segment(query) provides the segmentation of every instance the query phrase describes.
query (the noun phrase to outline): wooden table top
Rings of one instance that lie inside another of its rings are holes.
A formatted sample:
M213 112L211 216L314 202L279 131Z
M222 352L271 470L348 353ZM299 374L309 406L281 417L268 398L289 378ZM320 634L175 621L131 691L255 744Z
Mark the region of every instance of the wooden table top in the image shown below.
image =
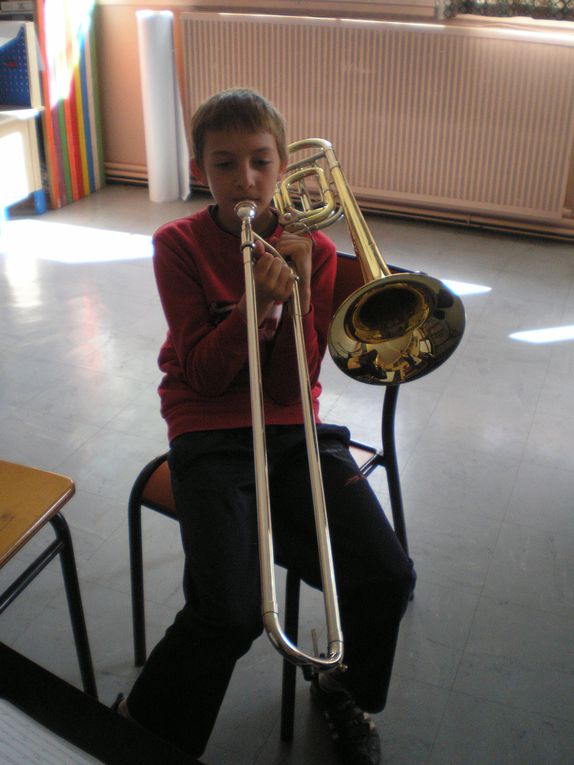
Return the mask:
M64 506L75 493L75 483L69 477L55 473L18 464L0 460L0 568L36 534L40 528Z

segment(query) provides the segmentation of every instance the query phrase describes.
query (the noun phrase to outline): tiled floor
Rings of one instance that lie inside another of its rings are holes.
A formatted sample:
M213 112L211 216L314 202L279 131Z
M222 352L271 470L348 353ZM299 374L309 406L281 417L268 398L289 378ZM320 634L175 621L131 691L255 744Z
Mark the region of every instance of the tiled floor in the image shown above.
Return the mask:
M512 332L574 324L574 249L573 245L423 223L372 217L371 226L389 262L491 290L463 296L469 323L461 348L440 370L401 389L397 419L397 438L410 544L419 575L415 598L404 619L388 708L379 718L386 764L417 765L561 764L574 763L574 386L574 339L536 345L510 338ZM152 204L145 189L113 186L62 210L5 225L0 257L0 458L65 472L77 482L77 494L64 513L72 529L100 697L106 704L134 681L125 505L132 481L146 460L166 449L165 429L158 413L156 356L165 328L152 277L148 236L159 224L206 202L198 196L190 203ZM239 665L205 758L210 765L317 765L333 761L323 722L310 706L306 684L299 681L295 741L291 747L280 744L278 735L280 659L263 637ZM54 562L0 618L0 639L78 686L79 677L59 568ZM160 636L180 604L181 555L176 524L148 512L144 531L149 644ZM377 442L382 389L351 382L325 361L323 419L349 424L354 436ZM40 546L37 537L1 573L0 587L19 572ZM305 592L304 630L315 624L316 593ZM341 248L350 248L345 228L339 224L329 232ZM374 482L385 497L383 471Z

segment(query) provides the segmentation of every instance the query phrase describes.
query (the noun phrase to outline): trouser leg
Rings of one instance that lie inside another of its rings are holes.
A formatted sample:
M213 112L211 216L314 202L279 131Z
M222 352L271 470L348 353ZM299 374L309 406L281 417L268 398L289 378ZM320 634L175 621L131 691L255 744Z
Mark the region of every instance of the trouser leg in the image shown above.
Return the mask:
M238 434L238 441L231 450L230 432L186 436L174 442L170 456L174 491L186 558L186 604L147 661L127 700L129 711L138 722L197 757L204 749L214 724L237 659L244 654L261 631L258 564L257 529L254 505L251 434Z
M358 704L367 711L378 712L384 707L390 681L400 622L405 610L414 575L412 561L405 555L368 482L363 478L344 444L344 430L322 426L319 430L322 470L339 598L341 621L345 644L344 660L349 670L343 674L343 682L353 694ZM277 560L298 572L302 579L314 587L321 586L316 549L314 524L307 481L303 479L306 457L302 452L285 461L285 469L275 469L272 494L280 500L275 504L274 519L277 541Z

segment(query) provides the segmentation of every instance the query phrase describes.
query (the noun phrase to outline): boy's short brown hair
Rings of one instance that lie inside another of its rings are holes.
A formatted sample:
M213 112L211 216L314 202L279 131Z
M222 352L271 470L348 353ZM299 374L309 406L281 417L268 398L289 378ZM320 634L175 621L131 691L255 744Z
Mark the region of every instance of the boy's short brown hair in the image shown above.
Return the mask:
M196 163L202 168L206 133L210 131L228 130L244 130L254 132L269 132L274 136L282 165L286 164L288 155L285 123L282 116L273 105L257 92L246 88L232 88L215 94L200 105L192 116L191 127L192 150Z

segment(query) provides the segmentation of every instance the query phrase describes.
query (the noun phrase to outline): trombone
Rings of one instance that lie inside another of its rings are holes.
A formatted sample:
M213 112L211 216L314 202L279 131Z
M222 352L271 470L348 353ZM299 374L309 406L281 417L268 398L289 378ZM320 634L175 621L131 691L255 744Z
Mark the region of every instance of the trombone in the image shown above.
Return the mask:
M329 350L336 365L353 379L370 384L395 385L418 378L434 370L454 352L464 334L465 314L461 300L442 281L421 273L392 273L381 254L352 193L330 142L323 139L306 139L289 145L290 154L312 149L312 154L290 164L274 195L281 225L290 232L306 233L326 227L345 217L365 284L345 299L333 317L329 332ZM316 431L302 325L297 277L295 273L291 304L301 396L323 591L328 644L326 654L318 656L303 652L289 640L280 625L276 595L262 384L253 265L255 242L260 239L268 251L281 258L279 253L254 232L251 225L256 213L256 204L246 199L234 208L242 223L241 246L245 274L249 365L258 523L263 625L272 643L291 663L323 670L343 666L343 643Z
M300 666L310 666L318 670L332 669L342 664L343 652L343 641L337 600L337 596L316 429L314 421L311 389L306 357L298 285L295 273L290 301L295 340L307 452L308 459L326 619L328 645L326 655L319 656L306 653L293 644L281 627L276 594L270 501L264 415L261 367L259 349L257 312L253 266L253 256L256 240L262 241L266 249L279 258L283 256L254 232L251 225L256 213L256 205L247 199L235 206L235 210L242 223L241 244L245 276L249 368L258 524L262 611L264 627L273 645L291 662Z

